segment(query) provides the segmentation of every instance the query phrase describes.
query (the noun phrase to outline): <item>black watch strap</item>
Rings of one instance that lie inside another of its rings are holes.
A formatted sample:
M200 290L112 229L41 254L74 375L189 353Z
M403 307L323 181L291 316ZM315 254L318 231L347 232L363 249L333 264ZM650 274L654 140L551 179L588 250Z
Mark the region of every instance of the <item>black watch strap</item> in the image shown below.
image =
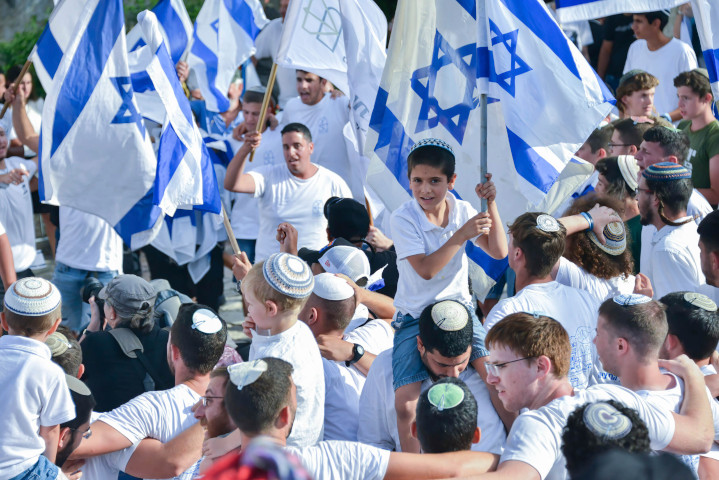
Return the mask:
M345 365L348 367L357 362L362 358L365 352L364 348L360 345L358 344L354 344L352 352L353 352L353 358L350 360L345 362Z

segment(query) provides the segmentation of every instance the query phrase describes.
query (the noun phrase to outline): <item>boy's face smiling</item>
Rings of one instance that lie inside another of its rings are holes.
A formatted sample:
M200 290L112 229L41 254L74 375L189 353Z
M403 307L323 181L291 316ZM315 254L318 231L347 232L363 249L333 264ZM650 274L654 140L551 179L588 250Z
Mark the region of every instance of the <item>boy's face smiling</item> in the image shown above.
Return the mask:
M437 213L445 200L446 195L448 191L454 188L454 183L456 178L456 174L449 179L442 171L441 169L427 165L421 164L413 167L410 174L410 187L414 197L425 212L432 213Z

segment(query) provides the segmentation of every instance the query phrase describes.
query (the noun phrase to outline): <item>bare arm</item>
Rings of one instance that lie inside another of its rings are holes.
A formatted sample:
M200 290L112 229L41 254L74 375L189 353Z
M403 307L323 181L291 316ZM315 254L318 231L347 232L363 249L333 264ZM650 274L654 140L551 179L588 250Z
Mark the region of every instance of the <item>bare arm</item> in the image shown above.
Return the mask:
M488 234L481 236L474 242L494 259L504 259L508 254L507 236L503 228L498 209L495 201L496 195L496 188L491 180L492 174L486 174L487 182L477 185L475 190L479 198L487 200L487 212L491 221L491 228Z
M469 219L465 225L452 235L449 240L434 252L428 255L418 254L407 257L407 259L414 270L422 279L429 280L439 273L451 260L458 251L464 247L465 242L484 232L479 229L479 225L489 225L489 215L485 213L481 213L476 216ZM469 233L477 232L472 235Z
M501 480L541 480L541 477L538 471L530 465L521 461L515 460L510 460L502 463L497 467L496 471L480 475L469 476L473 473L463 474L462 479L469 479L488 480L492 479Z
M495 469L500 457L493 454L482 452L461 451L441 454L415 454L396 452L391 452L388 468L384 478L388 480L443 478L451 478L470 475L477 475Z
M260 145L261 138L261 134L257 132L250 132L245 135L245 141L233 158L227 168L224 184L225 189L240 193L255 193L255 183L252 176L244 173L244 169L247 158L253 149Z
M6 292L12 283L14 283L17 279L11 247L6 233L5 234L0 235L0 275Z
M53 426L40 426L39 433L40 437L45 441L45 447L44 456L47 457L50 462L54 463L56 458L57 451L60 431L60 425L55 425Z
M78 447L70 456L71 459L85 458L92 457L121 450L131 446L132 442L119 432L105 422L98 420L91 424L93 435L87 439L83 439Z
M603 79L605 78L613 48L613 41L603 40L600 50L598 59L597 72L599 76Z
M199 422L181 433L166 443L153 439L143 439L133 453L124 471L133 476L143 478L170 478L180 475L194 464L202 455L203 430Z
M719 204L719 154L709 158L709 170L710 188L701 188L697 190L704 196L711 205L715 205Z
M11 102L13 107L12 112L12 118L13 124L18 140L36 153L39 149L39 134L34 129L27 115L25 108L26 99L19 88L14 95L11 88L7 88L5 95L6 102ZM19 156L23 156L24 152Z

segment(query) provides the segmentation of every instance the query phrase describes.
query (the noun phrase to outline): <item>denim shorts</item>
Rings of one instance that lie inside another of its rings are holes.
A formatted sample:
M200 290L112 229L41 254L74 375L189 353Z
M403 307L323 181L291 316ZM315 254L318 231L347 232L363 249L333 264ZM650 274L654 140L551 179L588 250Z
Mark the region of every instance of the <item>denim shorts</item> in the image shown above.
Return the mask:
M36 463L30 468L10 479L11 480L53 480L57 479L59 472L58 467L49 461L45 456L41 455Z
M393 378L393 386L395 390L404 385L423 381L431 377L423 363L417 347L417 337L419 333L419 319L398 311L392 325L396 330L394 338L392 358ZM485 347L485 341L486 331L472 308L468 308L470 312L473 329L472 349L470 362L490 354Z

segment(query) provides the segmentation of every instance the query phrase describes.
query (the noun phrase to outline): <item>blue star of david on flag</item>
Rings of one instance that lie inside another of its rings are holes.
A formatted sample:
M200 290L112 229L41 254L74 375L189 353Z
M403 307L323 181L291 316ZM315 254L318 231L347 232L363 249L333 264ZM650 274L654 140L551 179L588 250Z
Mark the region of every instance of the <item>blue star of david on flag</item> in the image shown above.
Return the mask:
M461 144L463 139L470 112L479 105L479 97L475 94L477 75L476 65L477 59L477 48L475 43L468 44L455 49L437 30L435 37L431 65L414 70L411 79L411 88L419 95L422 100L415 133L434 128L440 123ZM435 89L447 88L437 84L437 75L442 68L455 66L465 79L464 92L460 103L445 109L441 108L435 94Z
M142 119L133 102L133 92L130 77L111 77L110 80L120 95L122 103L117 113L111 122L115 124L130 123L134 122L137 126L142 136L145 136L145 128Z
M494 61L494 51L490 50L489 60L490 62L490 81L495 82L514 98L515 94L515 81L516 77L532 70L527 63L516 54L518 33L518 29L511 32L502 33L498 26L489 18L490 30L492 34L491 43L493 47L499 43L503 44L510 56L510 70L497 74Z
M216 32L214 33L219 33L219 18L210 23L211 28Z

